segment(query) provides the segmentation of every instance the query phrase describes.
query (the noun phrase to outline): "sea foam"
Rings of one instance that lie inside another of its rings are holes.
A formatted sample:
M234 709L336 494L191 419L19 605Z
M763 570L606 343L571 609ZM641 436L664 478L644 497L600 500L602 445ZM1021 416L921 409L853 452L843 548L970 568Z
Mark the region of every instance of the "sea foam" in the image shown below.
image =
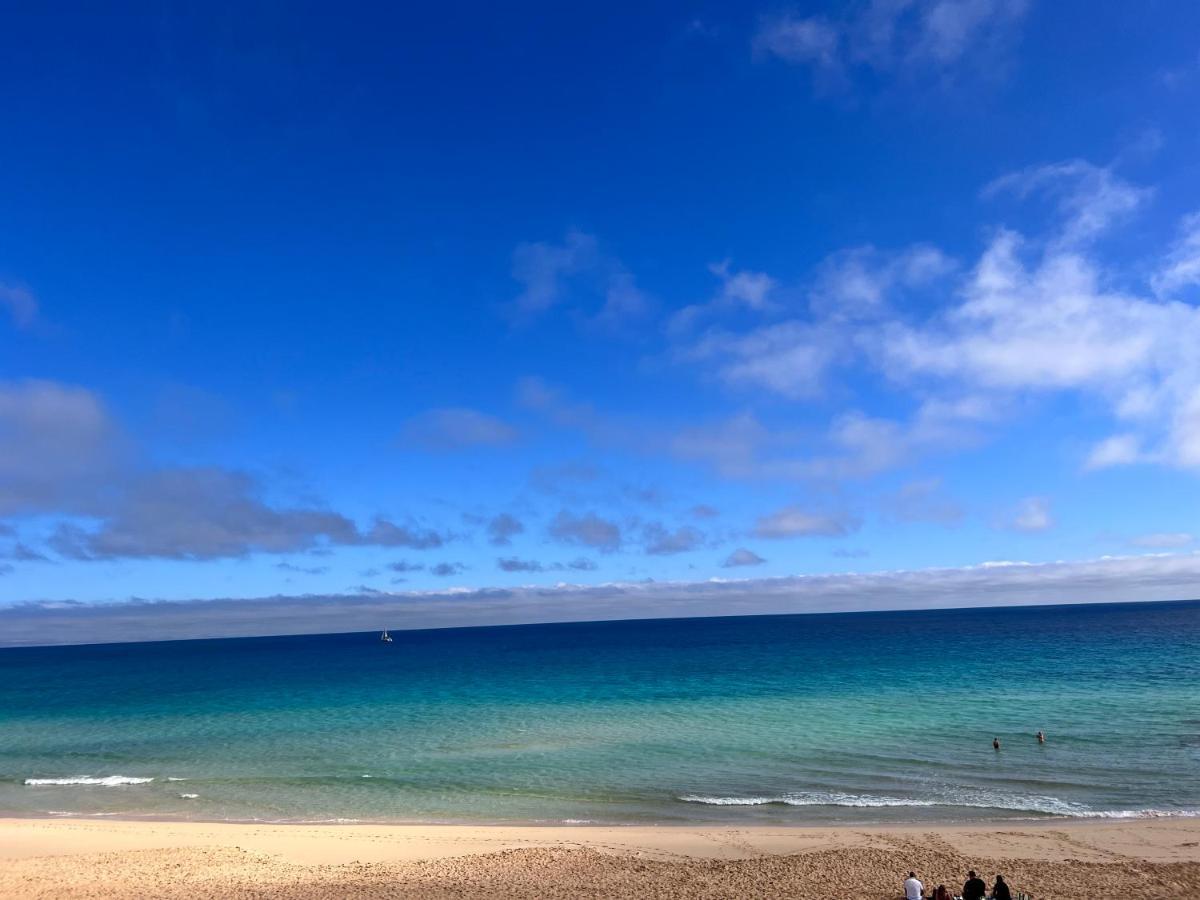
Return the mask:
M154 777L137 777L117 775L100 777L84 776L61 778L29 778L23 780L25 786L79 785L102 786L110 787L148 783L154 781Z
M811 793L788 793L777 796L728 797L714 796L684 795L677 799L686 802L722 806L749 806L772 805L805 806L885 807L924 807L942 805L933 801L817 792Z
M789 792L774 796L716 796L684 795L676 798L684 802L721 806L747 806L780 805L800 807L815 806L828 806L862 808L903 808L960 807L1034 813L1065 817L1110 819L1181 818L1200 817L1200 810L1192 809L1169 810L1151 809L1127 810L1099 810L1051 796L1023 796L982 792L932 799L903 798L826 792Z

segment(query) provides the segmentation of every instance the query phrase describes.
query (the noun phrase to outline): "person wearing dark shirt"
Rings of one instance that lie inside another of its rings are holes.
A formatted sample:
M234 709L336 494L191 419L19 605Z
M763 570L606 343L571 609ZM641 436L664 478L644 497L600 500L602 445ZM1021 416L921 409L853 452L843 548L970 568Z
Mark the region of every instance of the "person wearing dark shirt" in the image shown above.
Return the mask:
M998 874L992 890L992 896L993 900L1013 900L1008 886L1004 880L1002 875Z
M986 884L973 870L968 872L968 881L963 885L962 896L962 900L983 900L986 893Z

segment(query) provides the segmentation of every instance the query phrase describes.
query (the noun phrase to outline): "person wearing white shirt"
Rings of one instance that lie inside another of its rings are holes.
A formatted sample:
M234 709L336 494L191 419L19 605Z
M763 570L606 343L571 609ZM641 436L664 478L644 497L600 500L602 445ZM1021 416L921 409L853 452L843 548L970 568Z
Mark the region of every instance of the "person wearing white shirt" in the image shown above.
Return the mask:
M905 895L905 900L922 900L923 896L923 883L916 877L915 872L910 872L908 877L903 884Z

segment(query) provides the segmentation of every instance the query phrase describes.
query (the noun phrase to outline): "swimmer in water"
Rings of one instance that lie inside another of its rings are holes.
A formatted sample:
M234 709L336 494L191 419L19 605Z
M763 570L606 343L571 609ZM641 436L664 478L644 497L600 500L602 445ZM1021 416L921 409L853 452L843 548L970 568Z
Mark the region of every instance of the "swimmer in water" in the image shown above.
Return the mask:
M1039 744L1045 744L1045 737L1043 732L1039 730L1036 736Z
M1000 749L1000 742L998 738L999 737L995 737L993 741L993 746L994 750L999 751Z

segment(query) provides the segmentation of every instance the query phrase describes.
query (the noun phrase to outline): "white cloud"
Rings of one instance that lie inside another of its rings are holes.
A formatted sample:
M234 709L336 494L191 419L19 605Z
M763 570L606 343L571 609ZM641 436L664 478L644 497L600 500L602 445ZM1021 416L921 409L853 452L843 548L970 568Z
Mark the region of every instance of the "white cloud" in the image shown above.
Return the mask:
M950 526L962 520L964 514L961 506L944 495L941 479L929 478L909 482L882 499L882 508L887 516L901 522L932 522Z
M672 531L666 528L659 522L647 523L643 530L644 550L649 555L670 555L692 551L703 545L704 534L692 526L682 526Z
M442 546L450 537L432 529L412 524L400 525L381 517L376 517L371 527L356 536L351 535L345 543L389 547L405 547L415 549L428 549Z
M649 309L649 298L639 289L631 272L617 259L603 252L594 236L572 229L566 233L562 243L530 242L519 244L513 254L512 276L523 288L512 305L517 317L530 317L570 301L575 306L588 301L600 303L590 320L593 324L612 328L644 314Z
M751 42L757 58L776 58L794 64L811 66L820 75L840 78L857 66L884 72L930 70L941 72L970 63L985 71L996 71L1003 53L1027 7L1025 0L872 0L868 3L851 5L848 14L838 18L785 14L763 18Z
M733 388L761 387L794 400L821 396L834 368L851 364L860 354L858 330L893 313L890 304L914 291L932 287L952 272L956 264L936 247L915 244L896 253L886 253L866 245L830 255L819 267L808 298L813 315L807 319L795 318L736 333L715 328L693 342L676 350L676 359L714 367L717 378ZM679 321L694 322L701 312L713 309L716 302L708 307L688 307L676 315L672 331L677 338L683 333Z
M995 238L962 288L962 301L923 325L894 322L881 331L874 350L883 368L895 378L932 377L974 391L1048 393L1070 391L1101 399L1125 428L1092 450L1086 464L1094 468L1141 460L1200 467L1200 357L1193 348L1200 346L1200 309L1183 303L1144 297L1107 286L1095 262L1079 252L1051 249L1031 265L1022 260L1020 237L1004 231Z
M756 537L774 539L818 536L833 537L846 535L858 529L861 524L858 519L847 513L822 513L810 511L798 506L791 505L759 518L753 532Z
M763 447L778 436L767 429L751 413L742 413L723 420L683 429L671 436L668 450L678 458L710 464L723 474L732 477L748 477L753 475L760 466L759 455Z
M1179 237L1167 253L1159 270L1152 276L1151 283L1154 290L1160 296L1169 296L1185 288L1200 285L1200 213L1194 213L1184 219L1181 225Z
M497 568L506 572L524 572L535 573L544 571L544 567L540 562L533 560L524 560L514 557L508 558L499 558L496 560Z
M1098 273L1085 257L1064 253L1047 254L1034 268L1027 268L1020 257L1021 237L1005 230L992 241L963 289L963 301L927 325L912 327L895 322L884 334L880 349L885 365L894 373L924 373L954 377L989 388L1018 389L1117 388L1126 377L1147 367L1161 329L1174 318L1187 318L1186 312L1103 289Z
M516 440L518 433L514 427L496 417L469 408L443 408L428 411L417 416L407 422L402 429L402 440L433 451L455 450L476 446L500 446L510 444Z
M332 544L429 547L443 542L438 532L378 519L365 531L341 514L309 503L282 505L266 501L263 483L253 474L216 466L155 466L142 459L111 416L99 395L84 388L47 381L29 380L0 384L0 515L63 517L50 543L59 554L78 559L148 558L201 559L243 556L253 552L284 553Z
M1054 526L1054 520L1051 512L1049 500L1044 497L1029 497L1022 500L1018 505L1014 515L1009 522L1009 527L1019 531L1030 533L1042 532L1048 530Z
M944 65L959 60L976 44L1008 28L1023 15L1027 7L1027 0L935 0L919 4L922 23L921 34L912 52L919 57L927 57ZM874 7L901 8L909 5L905 0L875 0Z
M123 468L126 445L101 396L85 388L42 380L29 379L15 382L0 382L0 515L51 512L90 513L98 507L106 484Z
M507 546L511 544L511 538L525 531L525 527L523 523L509 513L502 513L493 517L487 524L488 542L495 546Z
M516 387L517 402L524 408L543 416L557 426L582 432L592 441L601 445L622 445L640 439L623 424L603 415L589 404L572 401L564 392L536 376L520 378Z
M1136 435L1124 433L1112 435L1098 442L1087 455L1084 465L1086 469L1092 470L1136 463L1144 457L1140 440Z
M722 564L722 567L727 568L751 566L763 564L767 561L754 552L746 548L738 548L731 553Z
M687 306L677 311L668 322L667 329L670 334L683 335L706 319L724 312L741 309L762 313L775 309L776 305L772 299L778 288L778 281L765 273L746 270L733 270L729 259L709 266L709 271L720 280L721 284L715 296L707 302Z
M594 320L596 324L609 328L617 328L632 319L641 317L648 311L650 304L649 298L636 284L634 276L621 266L610 273L604 291L604 304Z
M876 373L907 402L909 412L884 416L851 408L834 417L824 433L767 425L751 412L679 431L615 421L582 404L567 403L543 386L535 400L556 423L584 431L596 442L706 462L727 476L801 479L867 478L928 453L951 451L979 443L1004 420L1043 396L1074 395L1109 412L1112 433L1087 451L1080 464L1091 470L1138 462L1200 468L1200 324L1200 307L1138 290L1132 278L1120 279L1102 264L1092 242L1115 227L1143 202L1149 191L1126 182L1107 168L1071 160L1030 168L994 182L988 192L1048 193L1057 208L1058 229L1037 242L1005 228L993 234L973 266L959 266L936 248L918 244L892 254L863 246L830 256L816 271L809 295L809 312L743 330L714 329L674 350L675 358L701 364L729 389L746 392L752 404L765 393L793 401L824 399L841 389L834 378L843 368ZM1189 217L1155 277L1159 289L1188 283L1198 219ZM733 293L762 301L767 293L739 287Z
M352 520L334 511L306 505L282 506L265 502L260 481L248 473L213 466L151 469L130 474L123 483L112 486L112 495L92 528L70 523L60 524L50 543L59 554L74 559L158 558L200 560L245 556L252 553L288 553L332 545L404 546L423 549L441 545L446 538L434 531L376 519L369 529L361 532Z
M720 301L733 305L743 305L751 310L762 311L770 308L770 296L777 287L777 281L766 273L743 270L733 272L729 259L709 266L710 271L721 280L721 289L718 296Z
M1094 240L1135 211L1152 196L1153 190L1134 185L1116 175L1111 168L1098 166L1084 160L1076 159L1056 163L1037 165L1000 177L984 188L984 197L1011 192L1024 199L1039 192L1055 199L1061 222L1055 241L1066 247L1082 245Z
M1088 245L1132 213L1151 193L1116 176L1110 169L1075 160L1024 170L994 182L987 192L1048 193L1055 201L1060 226L1041 244L1031 243L1012 230L997 231L972 269L946 282L957 266L936 248L917 245L892 256L866 246L831 255L819 268L810 297L810 313L740 332L714 330L676 353L678 359L702 363L730 388L763 390L794 401L828 396L836 371L867 360L896 387L910 391L918 405L909 419L882 418L851 410L834 420L825 438L829 453L812 446L809 457L763 465L760 448L778 441L770 434L731 444L724 457L736 459L737 469L793 477L856 477L902 464L918 452L972 443L1027 395L1072 392L1106 404L1119 428L1090 451L1084 466L1094 469L1140 461L1200 467L1200 326L1200 307L1144 295L1117 283L1092 255ZM1153 280L1160 293L1189 286L1200 273L1200 216L1189 217ZM898 303L919 292L921 303Z
M0 308L6 309L14 325L19 328L27 328L33 325L37 318L39 307L36 299L32 292L23 286L4 283L0 283Z
M951 273L956 267L955 262L938 248L924 244L915 244L896 253L887 253L869 245L852 248L831 254L820 264L810 297L812 309L818 317L834 319L870 319L888 313L898 296L913 290L927 288Z
M591 547L605 553L616 551L622 543L621 529L615 522L605 519L594 513L574 514L562 509L551 523L548 529L550 536L563 543L576 544Z
M512 275L523 287L515 302L518 311L527 314L542 312L559 303L563 298L565 280L594 264L598 256L597 242L592 236L573 229L568 231L561 245L544 242L529 242L518 245L513 255Z
M823 17L800 18L788 15L783 15L763 20L753 39L753 49L757 55L777 57L791 63L811 64L824 69L840 69L841 28Z
M1184 532L1162 532L1142 535L1134 538L1129 542L1134 546L1149 549L1176 549L1188 546L1194 542L1194 535Z
M679 358L714 366L717 377L727 384L736 387L763 387L792 399L800 399L820 395L825 385L827 372L845 351L847 336L839 330L803 321L792 320L759 328L744 334L733 334L721 331L711 332L692 346L679 352Z

